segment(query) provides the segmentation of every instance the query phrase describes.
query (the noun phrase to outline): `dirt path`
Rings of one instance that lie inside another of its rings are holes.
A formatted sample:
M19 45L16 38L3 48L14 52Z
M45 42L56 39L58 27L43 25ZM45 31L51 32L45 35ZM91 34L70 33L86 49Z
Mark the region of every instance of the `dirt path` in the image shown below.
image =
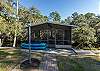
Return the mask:
M45 54L42 60L43 60L40 67L41 67L40 70L41 71L58 71L58 68L55 56L55 54Z

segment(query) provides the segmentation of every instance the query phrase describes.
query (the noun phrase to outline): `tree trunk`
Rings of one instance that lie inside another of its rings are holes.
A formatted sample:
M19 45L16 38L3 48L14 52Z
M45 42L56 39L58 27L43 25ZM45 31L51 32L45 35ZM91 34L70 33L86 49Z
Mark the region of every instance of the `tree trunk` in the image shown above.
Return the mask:
M2 39L0 37L0 48L2 45ZM1 31L0 34L1 36Z
M14 41L13 46L14 48L16 44L16 37L14 37Z
M13 46L14 48L16 45L16 41L17 35L16 37L17 33L17 29L18 19L19 21L18 16L18 11L19 5L18 7L19 1L20 0L17 0L17 5L16 16L16 20L15 29L15 33Z
M0 48L2 45L2 41L0 37Z
M16 45L16 37L17 39L16 34L16 28L15 30L15 34L14 38L13 47L17 46Z

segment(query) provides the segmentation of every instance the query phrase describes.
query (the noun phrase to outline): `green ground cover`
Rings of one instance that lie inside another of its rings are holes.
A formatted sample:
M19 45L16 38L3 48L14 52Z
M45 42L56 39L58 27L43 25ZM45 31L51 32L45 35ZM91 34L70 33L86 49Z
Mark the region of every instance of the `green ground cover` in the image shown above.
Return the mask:
M100 58L97 56L77 56L73 57L71 56L65 57L61 56L57 56L57 60L59 71L100 71Z

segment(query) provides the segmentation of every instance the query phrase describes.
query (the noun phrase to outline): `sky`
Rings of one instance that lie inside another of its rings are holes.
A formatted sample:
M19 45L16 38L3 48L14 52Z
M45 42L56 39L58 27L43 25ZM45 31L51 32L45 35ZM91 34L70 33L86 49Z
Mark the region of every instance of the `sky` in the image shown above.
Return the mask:
M97 14L97 15L100 14L100 0L20 0L20 2L19 3L24 6L29 8L30 7L34 6L35 7L40 10L43 15L49 16L49 14L53 11L59 11L57 12L61 15L62 19L67 18L69 15L70 17L72 13L76 12L80 13L84 13L91 12Z

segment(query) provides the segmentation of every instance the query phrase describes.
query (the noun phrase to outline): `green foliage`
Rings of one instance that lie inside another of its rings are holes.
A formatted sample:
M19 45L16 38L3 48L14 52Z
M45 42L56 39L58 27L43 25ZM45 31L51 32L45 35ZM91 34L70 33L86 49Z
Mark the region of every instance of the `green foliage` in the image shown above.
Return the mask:
M75 11L72 15L72 18L75 19L78 15L77 11L76 13Z
M23 22L23 25L26 25L24 24L28 25L26 23L29 22L31 22L35 24L44 22L48 21L48 17L47 16L43 16L38 9L34 8L34 6L32 6L32 7L28 9L24 7L21 7L19 10L19 16L20 14L19 18L20 17L19 21Z
M56 11L52 12L51 12L49 16L49 18L51 21L55 21L60 22L61 18L60 14Z
M3 33L5 32L7 28L6 27L6 20L2 17L0 15L0 32L4 32Z
M12 0L1 0L0 3L0 7L2 8L2 12L4 9L6 12L11 14L12 12L13 14L13 9L11 4Z
M61 23L68 24L70 24L72 21L73 20L72 17L68 16L70 17L68 17L65 19L61 21Z
M75 43L82 44L78 47L82 48L85 47L93 47L93 42L94 44L97 40L96 33L96 28L95 30L94 26L91 26L97 24L95 23L97 22L93 23L94 19L95 19L96 22L96 17L95 14L91 13L88 13L84 15L82 14L80 14L74 17L72 22L70 23L75 25L78 27L74 29L73 32L73 41L74 39Z
M81 42L82 44L83 45L79 47L91 47L94 42L96 42L95 31L94 29L87 26L83 26L81 27L76 28L72 31L74 31L73 36L74 41L80 44Z

